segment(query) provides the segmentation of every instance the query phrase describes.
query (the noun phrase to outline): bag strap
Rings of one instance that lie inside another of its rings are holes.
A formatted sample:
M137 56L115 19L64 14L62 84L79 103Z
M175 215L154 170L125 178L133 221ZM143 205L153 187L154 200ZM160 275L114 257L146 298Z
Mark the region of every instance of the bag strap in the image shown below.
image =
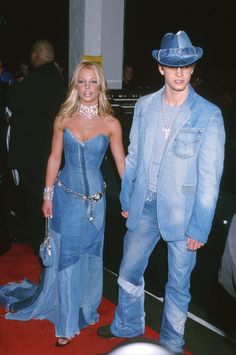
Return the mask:
M49 238L49 217L46 217L45 224L45 238Z
M45 240L46 242L48 255L51 256L52 252L52 247L50 237L49 229L50 217L46 217L45 226Z

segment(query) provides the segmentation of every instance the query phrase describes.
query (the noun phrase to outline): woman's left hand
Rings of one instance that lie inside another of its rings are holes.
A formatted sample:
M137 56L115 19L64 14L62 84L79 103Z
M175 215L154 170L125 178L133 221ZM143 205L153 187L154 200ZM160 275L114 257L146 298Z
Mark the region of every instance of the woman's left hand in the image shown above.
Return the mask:
M52 201L50 200L44 200L42 208L43 213L45 217L46 218L52 218Z

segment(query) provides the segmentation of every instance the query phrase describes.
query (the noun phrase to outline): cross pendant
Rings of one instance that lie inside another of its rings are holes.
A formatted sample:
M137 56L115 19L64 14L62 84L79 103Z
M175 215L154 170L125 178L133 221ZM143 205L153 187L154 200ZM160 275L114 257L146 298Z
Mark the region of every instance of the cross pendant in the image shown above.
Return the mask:
M163 131L165 135L165 139L167 140L170 134L171 130L171 129L167 127L168 128L162 128L162 132Z

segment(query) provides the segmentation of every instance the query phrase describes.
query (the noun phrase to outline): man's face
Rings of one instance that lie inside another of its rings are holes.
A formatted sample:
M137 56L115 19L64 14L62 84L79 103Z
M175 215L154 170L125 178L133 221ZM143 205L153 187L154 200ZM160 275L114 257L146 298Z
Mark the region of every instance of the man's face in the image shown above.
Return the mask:
M29 73L29 69L27 65L26 64L22 64L20 67L20 70L23 76L27 76Z
M183 91L186 87L190 81L192 73L193 73L194 67L195 66L191 65L180 67L171 67L160 65L159 64L159 69L160 73L164 76L165 80L165 84L175 91Z
M124 74L124 79L125 81L129 81L133 79L133 68L129 66L128 65L125 69Z

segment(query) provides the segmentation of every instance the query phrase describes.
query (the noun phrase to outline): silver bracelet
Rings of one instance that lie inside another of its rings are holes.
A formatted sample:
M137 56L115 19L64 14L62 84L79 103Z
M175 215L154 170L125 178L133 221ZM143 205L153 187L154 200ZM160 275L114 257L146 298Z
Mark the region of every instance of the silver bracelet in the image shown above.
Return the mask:
M49 200L52 201L53 197L54 190L54 186L52 187L44 187L43 195L43 199L45 200Z

